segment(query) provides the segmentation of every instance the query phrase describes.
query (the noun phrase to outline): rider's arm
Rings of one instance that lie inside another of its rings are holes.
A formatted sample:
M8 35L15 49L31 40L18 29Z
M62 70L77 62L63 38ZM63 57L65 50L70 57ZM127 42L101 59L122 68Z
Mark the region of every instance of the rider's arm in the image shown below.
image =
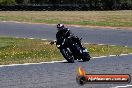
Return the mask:
M65 38L67 38L71 36L73 36L73 35L69 29L67 27L65 30Z

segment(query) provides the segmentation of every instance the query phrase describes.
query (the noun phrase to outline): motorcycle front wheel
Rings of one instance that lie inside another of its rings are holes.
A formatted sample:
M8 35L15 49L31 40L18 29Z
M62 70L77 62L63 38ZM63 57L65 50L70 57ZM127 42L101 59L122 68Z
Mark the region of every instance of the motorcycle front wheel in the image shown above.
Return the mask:
M88 52L84 54L82 59L85 63L85 61L89 61L91 57Z

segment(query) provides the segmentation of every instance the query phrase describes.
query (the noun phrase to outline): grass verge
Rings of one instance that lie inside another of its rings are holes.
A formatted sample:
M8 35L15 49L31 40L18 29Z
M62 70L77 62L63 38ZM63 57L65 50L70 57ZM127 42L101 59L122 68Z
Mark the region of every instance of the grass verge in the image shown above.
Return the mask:
M1 11L0 14L0 21L14 21L25 22L42 23L55 24L60 23L80 25L84 25L97 26L104 26L121 27L132 27L132 11L130 10L125 10L123 11Z
M59 51L56 47L55 45L49 45L50 41L46 40L34 39L18 38L4 37L0 37L0 65L11 64L16 64L29 63L33 63L50 61L59 60L63 60L63 56L61 55ZM117 46L103 45L89 44L83 45L85 46L89 49L91 57L96 56L108 55L115 54L122 54L132 53L132 48L125 47L121 46Z

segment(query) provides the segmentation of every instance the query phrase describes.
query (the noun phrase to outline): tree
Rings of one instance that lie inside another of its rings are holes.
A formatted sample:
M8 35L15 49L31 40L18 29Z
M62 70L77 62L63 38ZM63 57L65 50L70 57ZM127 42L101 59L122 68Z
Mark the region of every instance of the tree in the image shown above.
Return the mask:
M16 3L16 1L14 0L0 0L0 5L15 5Z
M22 4L23 2L23 0L16 0L17 5L18 4Z
M19 4L23 4L28 5L26 4L31 4L31 3L33 0L17 0L15 1ZM34 0L35 1L37 0Z

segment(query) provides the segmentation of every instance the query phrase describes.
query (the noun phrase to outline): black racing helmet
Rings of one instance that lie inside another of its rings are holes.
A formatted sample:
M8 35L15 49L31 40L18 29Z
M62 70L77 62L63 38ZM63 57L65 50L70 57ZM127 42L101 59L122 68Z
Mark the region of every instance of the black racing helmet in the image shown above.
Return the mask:
M64 24L57 24L57 29L59 30L63 30L65 28Z

